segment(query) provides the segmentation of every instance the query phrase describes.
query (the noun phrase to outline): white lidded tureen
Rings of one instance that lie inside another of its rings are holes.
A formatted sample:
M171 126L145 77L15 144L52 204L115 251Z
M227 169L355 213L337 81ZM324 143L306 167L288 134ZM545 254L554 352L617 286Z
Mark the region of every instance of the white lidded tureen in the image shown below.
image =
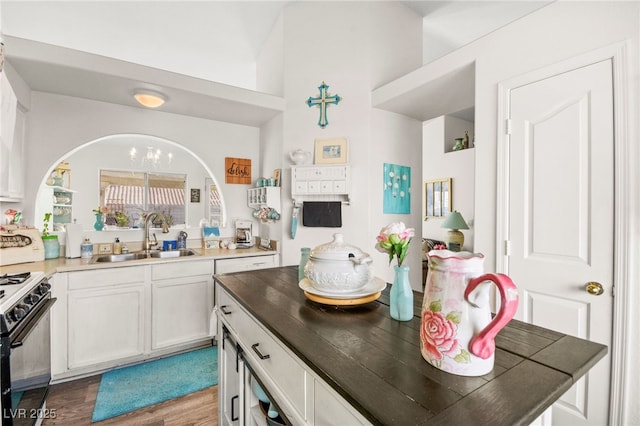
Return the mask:
M331 242L315 247L311 252L304 269L304 275L311 283L317 289L331 293L347 293L357 291L370 282L372 275L369 264L372 262L372 258L357 247L345 243L342 234L336 233Z

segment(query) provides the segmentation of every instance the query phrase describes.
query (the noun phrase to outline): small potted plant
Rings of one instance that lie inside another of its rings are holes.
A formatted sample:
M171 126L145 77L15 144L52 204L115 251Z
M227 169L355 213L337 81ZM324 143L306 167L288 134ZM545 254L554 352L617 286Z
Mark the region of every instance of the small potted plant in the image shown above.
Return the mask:
M129 227L130 219L124 212L118 211L116 212L115 213L115 221L117 226L121 228L125 228Z
M53 213L49 213L45 213L43 222L42 237L44 247L45 255L45 259L51 259L59 257L60 251L60 247L57 235L50 234L49 229L49 224Z

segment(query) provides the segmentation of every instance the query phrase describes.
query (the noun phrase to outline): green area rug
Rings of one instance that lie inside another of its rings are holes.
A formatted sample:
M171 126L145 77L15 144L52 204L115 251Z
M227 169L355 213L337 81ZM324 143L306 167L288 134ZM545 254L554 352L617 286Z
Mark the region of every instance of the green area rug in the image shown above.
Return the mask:
M217 384L218 376L217 346L205 348L107 372L102 375L92 419L95 422L113 417L210 387Z

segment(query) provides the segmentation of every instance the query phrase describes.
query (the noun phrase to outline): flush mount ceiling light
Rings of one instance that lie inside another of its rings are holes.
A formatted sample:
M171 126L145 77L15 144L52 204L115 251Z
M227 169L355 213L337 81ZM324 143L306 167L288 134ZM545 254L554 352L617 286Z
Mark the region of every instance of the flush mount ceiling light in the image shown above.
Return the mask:
M159 107L165 103L166 98L163 94L156 92L148 90L136 90L133 95L137 102L144 106L148 108L155 108Z

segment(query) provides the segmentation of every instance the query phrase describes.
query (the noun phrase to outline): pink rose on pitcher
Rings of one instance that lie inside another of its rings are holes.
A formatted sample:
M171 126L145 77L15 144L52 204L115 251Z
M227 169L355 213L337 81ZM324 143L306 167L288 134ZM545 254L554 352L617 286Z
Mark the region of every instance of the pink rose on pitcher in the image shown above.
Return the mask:
M435 361L442 360L444 355L452 357L461 350L458 340L456 339L457 325L438 312L433 312L429 310L424 310L422 321L421 335L424 347L429 358Z

